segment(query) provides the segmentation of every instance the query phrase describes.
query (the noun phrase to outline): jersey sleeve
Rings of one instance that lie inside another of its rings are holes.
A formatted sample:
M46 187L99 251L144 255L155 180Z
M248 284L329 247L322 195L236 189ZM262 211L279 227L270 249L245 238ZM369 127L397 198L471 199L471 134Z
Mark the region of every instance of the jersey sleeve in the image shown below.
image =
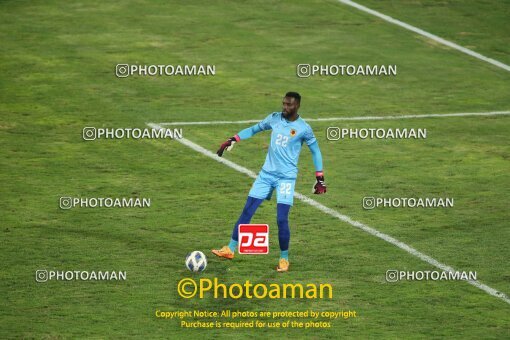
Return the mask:
M258 124L256 124L254 125L239 132L238 131L237 137L239 137L239 140L244 140L249 138L258 133L262 131Z
M312 154L312 158L316 172L322 172L323 168L323 166L322 155L319 147L317 142L315 142L308 146Z
M303 137L304 140L308 146L309 146L317 141L312 129L308 124L307 129Z
M271 125L271 121L272 121L275 115L275 113L271 113L263 120L257 124L259 128L263 131L272 129Z

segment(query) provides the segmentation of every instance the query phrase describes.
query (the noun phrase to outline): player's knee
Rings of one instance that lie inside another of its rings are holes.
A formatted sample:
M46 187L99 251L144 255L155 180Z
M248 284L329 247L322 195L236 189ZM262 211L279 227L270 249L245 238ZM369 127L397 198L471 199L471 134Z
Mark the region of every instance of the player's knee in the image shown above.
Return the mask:
M262 202L263 200L255 198L249 196L247 201L243 209L242 214L247 217L252 217L255 213L258 207Z
M256 208L255 210L253 207L245 207L244 209L243 207L242 215L243 219L251 219L251 218L255 213Z
M242 214L244 216L250 216L251 214L250 209L246 207L244 209L243 207Z
M289 237L290 235L290 230L287 218L278 218L277 221L278 227L278 231L279 237Z
M279 228L286 226L288 227L288 219L285 217L279 217L281 216L277 217L277 223Z

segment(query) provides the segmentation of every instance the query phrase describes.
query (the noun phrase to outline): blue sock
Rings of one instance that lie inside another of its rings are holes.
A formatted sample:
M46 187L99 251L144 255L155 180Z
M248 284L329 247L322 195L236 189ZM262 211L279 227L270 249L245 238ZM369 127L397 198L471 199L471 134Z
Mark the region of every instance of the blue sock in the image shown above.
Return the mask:
M277 204L277 216L278 232L279 242L281 253L281 257L288 260L288 251L290 239L290 230L288 220L289 211L291 206L286 204Z
M238 245L238 241L237 241L233 239L231 239L229 244L228 246L232 252L236 252L234 251L236 250Z
M234 249L237 247L238 237L238 228L239 224L249 224L251 220L257 209L263 201L263 199L253 198L255 197L248 196L246 203L240 216L233 229L231 239L236 242ZM229 243L229 247L232 248Z

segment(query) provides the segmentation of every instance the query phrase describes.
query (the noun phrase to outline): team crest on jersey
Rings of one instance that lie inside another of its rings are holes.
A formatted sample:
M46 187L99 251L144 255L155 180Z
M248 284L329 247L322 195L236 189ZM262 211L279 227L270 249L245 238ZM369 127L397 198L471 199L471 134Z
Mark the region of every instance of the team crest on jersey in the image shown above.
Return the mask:
M291 137L294 137L296 134L296 130L295 129L291 129L290 133Z

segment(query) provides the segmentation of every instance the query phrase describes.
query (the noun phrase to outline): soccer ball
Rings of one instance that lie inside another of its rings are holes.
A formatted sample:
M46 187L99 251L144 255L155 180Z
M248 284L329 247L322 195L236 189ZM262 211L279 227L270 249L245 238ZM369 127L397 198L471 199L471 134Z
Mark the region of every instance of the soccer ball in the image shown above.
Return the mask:
M207 265L207 259L205 255L205 254L200 251L194 251L187 255L185 263L187 268L191 271L194 272L199 272L204 271Z

